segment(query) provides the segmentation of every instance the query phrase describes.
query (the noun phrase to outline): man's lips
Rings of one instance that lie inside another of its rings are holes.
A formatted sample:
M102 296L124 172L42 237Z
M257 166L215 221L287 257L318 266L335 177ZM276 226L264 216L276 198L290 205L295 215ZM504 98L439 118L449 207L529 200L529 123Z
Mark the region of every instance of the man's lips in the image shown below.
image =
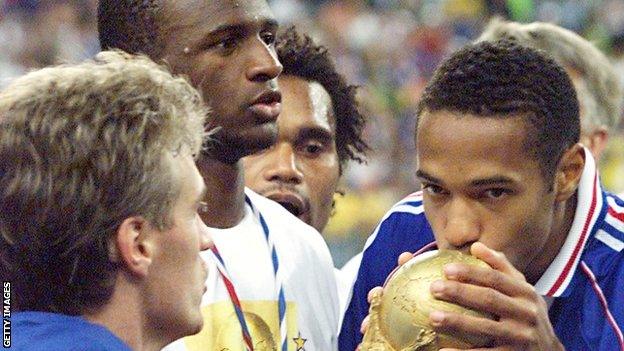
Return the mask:
M280 92L276 90L271 90L263 93L256 97L253 101L248 107L248 111L252 114L261 122L271 122L276 120L279 115L281 111L281 101L282 97Z
M297 217L301 218L309 211L309 207L304 199L299 195L295 193L289 192L274 192L264 195L268 198L274 201L279 203L283 207L291 213Z

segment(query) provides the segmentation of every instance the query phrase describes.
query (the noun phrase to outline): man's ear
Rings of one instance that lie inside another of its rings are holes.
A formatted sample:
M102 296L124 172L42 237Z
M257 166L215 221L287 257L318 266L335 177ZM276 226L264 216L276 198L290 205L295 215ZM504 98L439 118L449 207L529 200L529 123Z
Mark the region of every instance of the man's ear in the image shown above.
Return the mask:
M117 233L115 242L118 252L118 259L123 266L131 273L140 277L146 276L153 259L154 252L150 232L154 230L147 220L139 216L126 218L119 227Z
M576 192L585 164L585 152L582 144L578 143L565 151L559 162L556 173L555 179L556 201L566 201Z
M595 129L589 133L583 136L582 141L585 146L589 149L596 160L598 161L602 153L606 148L609 136L608 131L606 127L601 126Z

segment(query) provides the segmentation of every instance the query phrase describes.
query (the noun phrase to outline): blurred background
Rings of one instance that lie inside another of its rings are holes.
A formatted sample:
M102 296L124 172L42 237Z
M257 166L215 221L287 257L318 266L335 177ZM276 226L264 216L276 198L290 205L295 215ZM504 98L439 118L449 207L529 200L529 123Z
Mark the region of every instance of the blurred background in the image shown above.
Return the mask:
M422 90L434 69L444 56L477 37L489 18L496 15L520 22L542 21L551 22L572 30L593 42L612 59L624 79L624 0L564 0L554 1L526 0L356 0L271 0L271 5L280 23L297 25L300 31L306 32L329 48L340 70L352 84L360 85L359 100L369 119L366 137L373 149L367 165L353 165L346 170L342 185L346 195L337 197L336 211L324 235L330 246L336 265L340 267L363 247L365 241L383 215L397 200L418 189L414 175L414 109ZM0 0L0 89L11 79L32 69L61 62L74 62L93 56L99 49L96 27L97 0ZM621 124L600 164L602 180L608 190L624 192L624 124Z

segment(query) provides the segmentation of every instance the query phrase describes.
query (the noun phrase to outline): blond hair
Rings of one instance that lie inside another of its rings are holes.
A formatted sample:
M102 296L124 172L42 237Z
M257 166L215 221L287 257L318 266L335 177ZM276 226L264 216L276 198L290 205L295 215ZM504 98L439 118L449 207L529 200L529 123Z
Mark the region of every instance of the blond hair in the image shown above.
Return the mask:
M141 56L133 56L117 51L99 53L94 60L75 65L63 65L35 71L15 80L0 95L0 251L4 274L10 274L15 286L18 309L44 310L69 314L80 314L107 301L111 294L117 265L109 256L109 244L119 225L130 216L142 216L161 229L169 226L171 208L179 193L167 155L183 152L199 153L205 136L204 125L207 111L198 93L185 79L173 76L164 68Z
M575 33L571 31L549 23L535 22L527 24L505 21L499 18L493 18L476 41L494 41L502 39L516 40L519 44L542 50L553 57L558 63L566 68L570 68L579 73L581 79L580 84L575 84L578 98L583 109L581 124L583 132L592 132L595 128L603 126L609 128L617 126L621 117L624 94L622 86L615 69L604 54L591 43Z

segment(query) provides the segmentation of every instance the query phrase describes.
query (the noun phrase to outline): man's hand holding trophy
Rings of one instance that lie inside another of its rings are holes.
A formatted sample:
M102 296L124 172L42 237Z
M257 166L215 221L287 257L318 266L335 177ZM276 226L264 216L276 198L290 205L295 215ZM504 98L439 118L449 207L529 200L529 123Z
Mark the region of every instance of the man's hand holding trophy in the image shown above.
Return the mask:
M502 254L480 243L471 245L470 254L452 250L429 251L415 256L406 252L399 257L399 267L390 274L383 288L377 287L369 292L370 312L363 325L364 338L358 350L363 351L505 350L564 350L555 336L548 318L546 302Z

